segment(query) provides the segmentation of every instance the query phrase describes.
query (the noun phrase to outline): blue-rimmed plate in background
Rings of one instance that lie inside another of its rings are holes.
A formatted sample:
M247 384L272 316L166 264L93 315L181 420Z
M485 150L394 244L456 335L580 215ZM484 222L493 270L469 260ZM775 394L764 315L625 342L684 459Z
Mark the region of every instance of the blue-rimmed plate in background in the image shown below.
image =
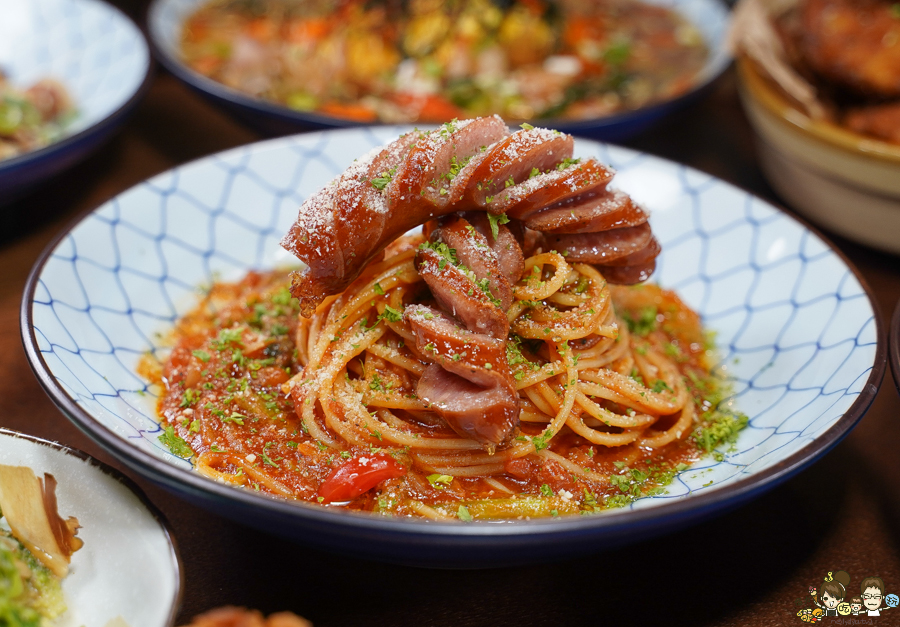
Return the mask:
M57 479L56 495L60 516L77 518L81 527L77 534L85 543L72 557L69 573L62 585L67 611L52 624L56 627L122 625L116 619L124 620L129 627L172 627L180 604L183 578L179 556L166 521L132 482L119 472L80 451L30 436L0 428L0 464L29 467L39 478L48 472Z
M283 134L313 129L360 126L368 123L312 111L301 111L241 92L195 71L185 64L180 51L182 32L186 20L209 0L153 0L147 14L147 28L155 56L175 76L248 125L270 135ZM709 50L709 56L689 90L675 97L634 110L581 120L561 119L541 119L531 122L566 132L608 141L622 140L643 130L664 117L698 98L731 63L731 55L725 43L731 16L728 7L720 0L643 0L648 4L670 8L697 27Z
M0 0L0 68L16 88L25 88L44 78L56 79L67 89L76 111L60 139L44 147L0 161L0 205L9 202L37 184L79 161L99 146L120 125L139 99L148 81L151 66L149 48L139 29L119 10L99 0Z
M626 508L596 515L504 523L449 524L362 515L271 498L216 482L192 471L190 461L173 456L160 442L153 392L135 371L143 353L166 351L161 335L198 300L197 289L215 279L236 280L249 270L283 266L293 260L277 243L296 217L299 203L363 154L409 128L376 127L328 131L260 143L204 158L148 180L84 216L45 251L30 276L22 307L22 334L31 365L52 399L78 426L137 472L196 503L235 519L315 545L374 558L432 566L488 566L549 559L628 542L670 530L753 498L823 455L850 431L872 402L885 370L885 347L878 317L861 278L825 240L776 208L709 175L644 154L578 139L577 156L595 156L619 170L612 185L628 192L652 211L651 225L664 248L654 280L677 291L717 335L722 367L734 385L733 406L750 416L750 424L718 463L711 458L679 474L663 495L641 499Z

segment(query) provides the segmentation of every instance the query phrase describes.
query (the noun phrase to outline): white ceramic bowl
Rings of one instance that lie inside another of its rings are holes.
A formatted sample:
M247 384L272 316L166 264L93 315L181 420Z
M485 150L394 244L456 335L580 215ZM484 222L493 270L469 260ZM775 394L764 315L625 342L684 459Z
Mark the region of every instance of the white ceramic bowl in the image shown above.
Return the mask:
M712 457L679 474L663 496L641 498L629 507L601 514L506 524L477 523L466 525L383 518L276 499L217 483L193 471L189 461L172 455L160 442L153 392L134 370L146 351L165 351L160 335L197 302L197 288L215 278L238 279L248 270L280 267L294 259L277 244L297 216L297 205L361 155L411 129L407 127L377 127L322 132L265 142L214 155L157 176L111 200L67 229L35 265L23 298L22 331L30 363L53 400L77 425L132 468L196 503L245 522L319 546L394 561L453 566L494 565L564 556L660 533L753 497L824 454L850 430L872 401L886 366L883 333L865 286L840 255L815 233L769 204L708 175L645 154L584 140L576 141L576 156L595 156L619 170L612 183L652 210L651 226L664 247L654 280L679 292L717 335L722 364L734 386L733 405L750 417L749 426L718 463Z
M825 121L813 120L796 108L771 84L765 79L747 58L738 59L739 91L744 108L757 134L760 164L769 182L787 202L813 221L842 236L885 251L900 254L900 147L855 133Z
M15 86L24 88L43 78L54 78L64 85L72 98L77 114L61 139L45 147L0 161L0 205L10 200L90 154L120 125L139 99L148 83L151 60L147 43L138 28L119 10L99 0L0 0L0 67Z
M30 467L39 478L47 471L57 479L58 511L62 517L76 516L81 526L77 536L84 541L84 546L72 556L69 575L62 582L68 610L53 627L101 627L120 616L129 627L169 627L173 625L180 602L183 576L178 555L166 522L135 485L120 473L79 451L50 442L0 428L0 464Z

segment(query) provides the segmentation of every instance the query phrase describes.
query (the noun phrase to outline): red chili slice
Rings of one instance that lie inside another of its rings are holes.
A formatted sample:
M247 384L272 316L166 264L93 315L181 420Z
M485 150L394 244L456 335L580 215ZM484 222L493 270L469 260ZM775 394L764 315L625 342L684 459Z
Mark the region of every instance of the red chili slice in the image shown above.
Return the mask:
M334 470L322 484L318 491L318 496L322 498L324 503L349 501L363 494L385 480L400 477L406 474L407 469L388 454L374 454L372 455L362 455L349 460Z

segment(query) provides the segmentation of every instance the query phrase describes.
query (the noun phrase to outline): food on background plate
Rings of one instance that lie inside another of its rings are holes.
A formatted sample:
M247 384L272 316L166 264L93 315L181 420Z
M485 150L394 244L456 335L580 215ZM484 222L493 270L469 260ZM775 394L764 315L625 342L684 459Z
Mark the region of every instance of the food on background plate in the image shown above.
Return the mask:
M514 134L496 117L450 122L431 132L413 131L357 160L346 172L306 200L282 244L307 265L299 272L252 273L238 283L216 283L198 307L180 320L173 334L174 349L164 364L144 363L142 372L165 385L159 404L164 441L177 456L194 457L197 470L217 480L284 497L380 513L442 520L509 519L596 512L656 493L690 463L735 438L747 419L720 406L725 389L711 373L711 347L698 318L674 293L643 283L653 271L659 248L643 210L627 194L608 188L615 171L593 159L573 159L572 137L526 124ZM403 235L422 224L423 234Z
M191 623L184 627L313 627L311 622L291 612L276 612L264 618L260 611L231 606L224 606L203 613L194 617Z
M784 3L774 3L767 0L742 0L734 24L743 47L812 117L827 120L860 134L900 145L900 5L890 0L794 0Z
M62 519L57 512L56 481L53 475L45 473L43 480L37 478L32 470L28 467L0 465L0 515L5 524L0 530L0 625L40 627L64 613L66 608L60 583L67 574L71 555L82 546L82 541L76 537L79 522L74 518Z
M0 70L0 161L43 147L59 139L74 113L74 108L66 89L57 81L45 78L26 89L15 88Z
M679 96L691 89L709 54L699 30L670 9L633 0L579 0L500 2L488 0L417 0L371 3L355 0L319 0L312 2L281 0L212 0L187 19L182 34L182 57L190 68L239 91L293 108L358 121L407 122L420 121L443 122L449 119L497 113L510 120L538 118L592 119L635 109Z

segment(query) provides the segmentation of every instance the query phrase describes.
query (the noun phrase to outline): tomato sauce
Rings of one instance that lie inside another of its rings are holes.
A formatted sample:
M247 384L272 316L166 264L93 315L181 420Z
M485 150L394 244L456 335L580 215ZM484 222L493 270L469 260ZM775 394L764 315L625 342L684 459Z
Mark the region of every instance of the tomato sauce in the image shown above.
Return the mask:
M710 373L711 348L698 316L673 293L649 285L611 290L619 315L627 321L633 336L670 356L684 376L696 404L698 417L692 434L657 450L630 446L611 448L595 445L566 429L551 439L548 449L578 466L608 478L604 484L588 481L554 460L532 455L506 462L503 473L487 478L459 478L418 471L408 451L385 443L366 447L348 445L341 451L332 450L305 432L285 383L302 369L295 344L299 306L289 293L287 272L251 273L238 283L213 285L198 307L179 321L171 335L172 351L162 365L146 359L140 371L163 389L158 405L163 441L177 455L201 461L217 477L249 489L298 499L396 515L415 515L418 503L458 518L512 518L594 512L627 504L639 497L660 491L676 474L717 447L732 440L747 418L717 410L725 390ZM446 425L397 411L422 437L454 436ZM381 360L383 381L396 380L403 388L412 386L406 371ZM522 423L520 438L540 436L543 425ZM347 378L360 373L347 371Z

